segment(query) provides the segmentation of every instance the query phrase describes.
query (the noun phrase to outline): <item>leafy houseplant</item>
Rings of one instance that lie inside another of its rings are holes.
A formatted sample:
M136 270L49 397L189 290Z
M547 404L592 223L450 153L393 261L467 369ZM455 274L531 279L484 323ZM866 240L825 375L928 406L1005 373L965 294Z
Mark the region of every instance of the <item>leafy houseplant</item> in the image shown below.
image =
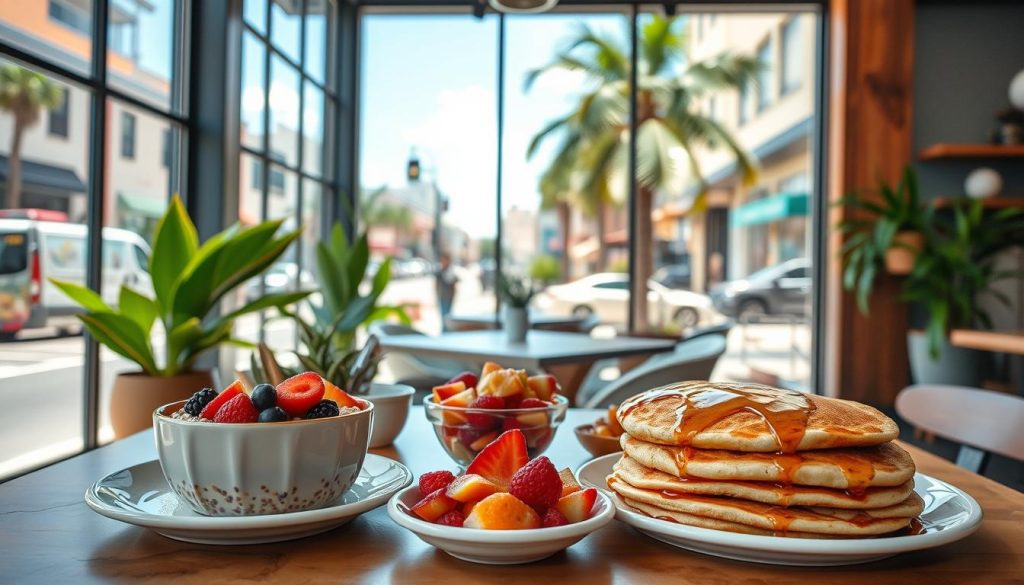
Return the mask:
M529 304L536 293L532 283L529 279L502 274L498 275L498 289L500 296L504 303L504 311L503 326L510 342L521 343L525 341L527 332L529 328L528 311Z
M932 209L921 203L916 175L909 165L896 189L883 183L877 189L878 198L868 198L858 193L849 194L839 200L838 205L845 205L861 212L861 217L843 221L836 227L848 236L841 252L844 261L843 284L845 289L856 291L858 305L863 313L867 312L868 301L879 267L886 266L891 274L908 274L914 265L914 258L924 245L924 230L931 222Z
M151 411L157 406L212 384L209 372L197 372L192 369L199 356L223 343L249 345L232 335L233 323L239 316L274 307L281 307L302 300L309 292L292 292L265 296L223 315L213 314L222 299L247 280L258 275L276 261L301 232L297 230L276 236L283 220L265 222L249 228L234 226L214 236L200 246L197 232L179 197L175 196L155 229L153 247L148 266L155 295L151 298L122 285L117 308L109 306L97 292L73 282L51 279L54 284L85 310L78 317L92 336L104 345L138 365L141 371L134 374L120 374L115 382L111 414L115 433L122 436L148 426ZM154 352L153 329L158 322L165 336L161 356Z

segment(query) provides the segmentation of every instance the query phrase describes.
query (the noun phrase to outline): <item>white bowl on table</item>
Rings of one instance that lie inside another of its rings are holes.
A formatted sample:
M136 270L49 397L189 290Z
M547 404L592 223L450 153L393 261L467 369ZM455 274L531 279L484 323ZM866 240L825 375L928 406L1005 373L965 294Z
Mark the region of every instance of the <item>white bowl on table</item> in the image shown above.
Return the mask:
M383 447L392 444L404 427L408 418L415 392L414 387L404 384L390 384L372 383L370 387L370 393L359 397L374 404L374 413L369 448Z
M490 530L447 526L427 522L413 516L409 510L420 498L418 485L414 484L393 495L388 504L388 513L395 522L411 531L423 541L459 559L476 563L498 565L521 564L544 559L578 542L592 532L606 525L614 518L615 510L613 504L605 494L599 492L590 518L577 523L558 527L518 530Z

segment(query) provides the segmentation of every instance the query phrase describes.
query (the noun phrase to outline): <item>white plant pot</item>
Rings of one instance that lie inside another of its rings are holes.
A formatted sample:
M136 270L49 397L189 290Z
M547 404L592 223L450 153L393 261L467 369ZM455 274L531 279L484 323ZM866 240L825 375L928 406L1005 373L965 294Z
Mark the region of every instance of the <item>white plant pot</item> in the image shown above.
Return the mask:
M503 327L506 332L507 338L510 343L522 343L526 341L527 332L529 329L529 321L527 309L513 307L506 305L503 309L504 313L503 318Z
M415 391L413 387L403 384L388 384L372 383L370 389L370 394L358 396L374 404L373 424L370 436L369 447L374 448L382 447L392 444L396 437L400 434L406 423Z

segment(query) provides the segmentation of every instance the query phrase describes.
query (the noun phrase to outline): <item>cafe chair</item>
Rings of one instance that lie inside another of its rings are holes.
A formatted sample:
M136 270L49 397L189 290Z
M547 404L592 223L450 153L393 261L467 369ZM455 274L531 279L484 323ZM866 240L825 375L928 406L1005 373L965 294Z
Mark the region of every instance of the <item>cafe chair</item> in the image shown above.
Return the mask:
M696 339L679 343L673 352L653 356L588 397L580 397L579 404L589 408L605 408L613 404L620 404L628 398L643 391L676 382L688 380L705 380L709 378L718 360L726 348L726 338L722 335L706 335Z
M737 323L733 319L727 318L722 321L709 325L690 329L683 333L682 340L685 341L696 339L703 336L712 335L722 335L728 338L729 333Z
M976 473L983 473L990 455L994 453L1024 462L1024 399L1018 396L976 388L950 385L918 384L903 389L896 397L895 407L901 417L916 427L960 444L956 464Z
M414 403L421 403L423 396L430 392L432 387L442 384L459 373L466 371L479 372L481 365L469 362L439 358L426 358L403 352L387 351L381 364L391 373L395 383L407 384L416 389ZM369 325L369 333L375 335L384 342L387 337L399 335L426 335L415 328L399 324L379 321Z

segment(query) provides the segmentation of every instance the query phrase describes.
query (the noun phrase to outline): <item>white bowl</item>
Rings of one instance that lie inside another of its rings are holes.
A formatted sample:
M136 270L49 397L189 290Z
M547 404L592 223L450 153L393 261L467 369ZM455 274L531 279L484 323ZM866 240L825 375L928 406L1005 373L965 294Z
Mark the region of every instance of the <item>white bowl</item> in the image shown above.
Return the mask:
M528 563L546 558L574 544L592 532L608 524L614 518L615 510L608 497L599 491L591 517L581 522L559 527L519 530L489 530L446 526L427 522L412 516L408 510L420 499L418 485L414 484L394 495L388 503L388 513L395 522L416 534L421 540L442 550L452 556L466 561L484 564L500 565Z
M166 416L180 409L184 400L157 408L153 415L158 455L165 478L178 497L189 504L197 513L213 516L243 516L286 513L319 508L335 501L352 486L361 469L368 446L374 408L371 402L360 412L329 418L271 423L232 424L178 420Z
M407 420L415 392L413 387L403 384L386 384L372 383L369 395L358 396L374 404L374 413L369 448L383 447L391 444L402 430Z

